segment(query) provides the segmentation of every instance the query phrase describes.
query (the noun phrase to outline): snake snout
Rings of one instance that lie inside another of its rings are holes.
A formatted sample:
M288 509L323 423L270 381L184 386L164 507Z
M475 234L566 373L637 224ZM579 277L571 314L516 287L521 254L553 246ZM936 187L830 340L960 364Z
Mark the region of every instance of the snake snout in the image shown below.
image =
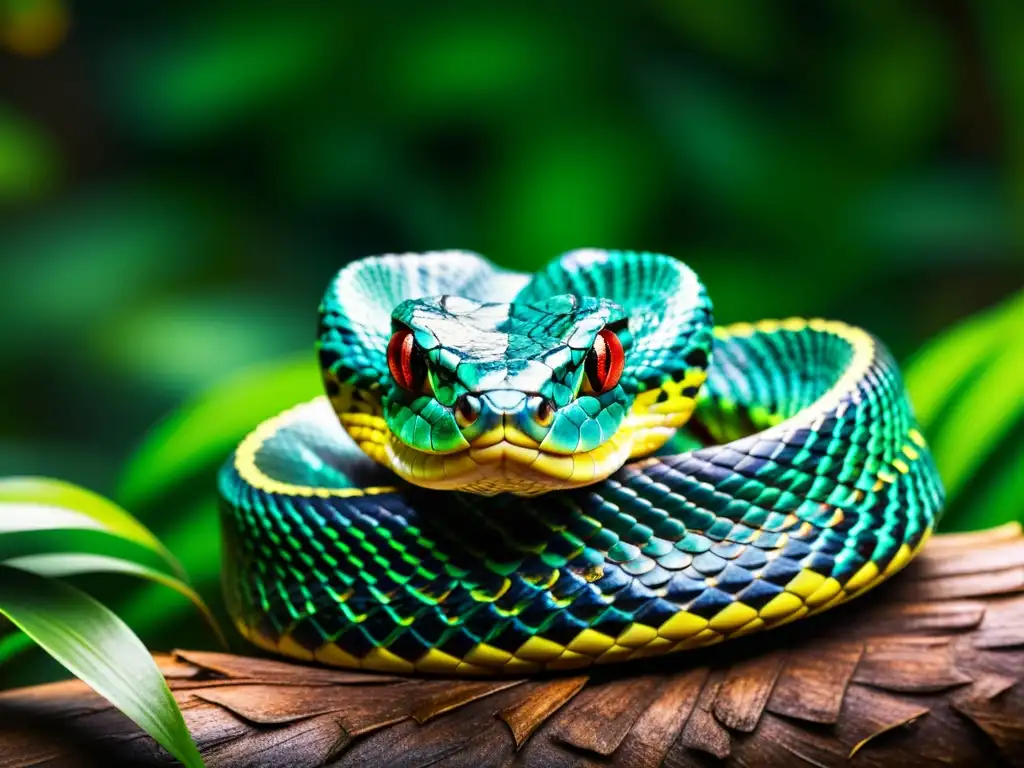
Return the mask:
M555 407L548 399L534 394L528 394L518 390L504 389L485 392L478 395L465 394L458 399L453 407L456 422L466 439L471 443L509 441L520 443L516 436L521 435L538 444L544 439L554 419Z

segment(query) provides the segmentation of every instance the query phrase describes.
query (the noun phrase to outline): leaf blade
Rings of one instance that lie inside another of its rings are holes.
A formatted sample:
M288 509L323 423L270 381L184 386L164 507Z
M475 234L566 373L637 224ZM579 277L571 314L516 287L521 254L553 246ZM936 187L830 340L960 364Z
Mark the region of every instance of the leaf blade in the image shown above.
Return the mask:
M17 557L6 561L6 565L43 576L57 578L86 574L104 573L130 575L147 580L166 587L187 598L200 613L223 647L227 647L228 643L212 613L199 594L183 581L141 564L119 558L103 555L72 553L49 553Z
M1024 344L1007 345L986 361L984 369L967 392L950 407L941 429L931 442L936 461L948 495L951 499L955 497L978 467L992 455L1016 422L1024 416L1024 379L1018 375L1024 366Z
M81 487L55 479L36 477L9 477L0 479L0 531L4 530L5 519L9 525L17 522L25 526L24 505L34 505L33 516L39 520L45 520L47 515L41 513L46 509L75 513L84 519L84 526L102 529L151 550L167 563L182 580L186 578L179 562L150 530L125 510L106 498Z
M904 380L919 421L927 433L955 393L956 385L983 364L986 358L997 353L1015 325L1024 321L1024 290L1004 303L975 315L939 334L924 345L905 366Z
M1013 459L1024 454L1024 445L1019 441L1024 427L1024 380L1019 376L1024 362L1024 341L1019 332L1024 326L1024 290L1005 301L971 317L939 334L922 348L906 366L905 380L918 418L927 436L934 460L945 487L948 513L942 523L944 529L965 530L1017 519L1020 514L1018 499L1019 470Z
M177 704L157 666L143 644L119 617L90 596L67 583L0 564L0 612L60 663L109 701L189 768L203 768L204 764Z

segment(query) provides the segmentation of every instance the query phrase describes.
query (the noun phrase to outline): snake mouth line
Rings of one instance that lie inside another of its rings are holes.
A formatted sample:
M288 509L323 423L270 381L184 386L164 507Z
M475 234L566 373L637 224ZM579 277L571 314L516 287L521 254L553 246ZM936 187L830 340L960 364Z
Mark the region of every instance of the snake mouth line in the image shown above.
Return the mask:
M387 464L403 479L416 485L438 490L463 490L485 495L512 492L522 495L532 495L584 486L605 478L621 467L630 454L632 442L627 436L616 433L605 443L592 450L573 454L556 454L505 439L447 454L435 454L419 451L406 445L392 435L385 445Z

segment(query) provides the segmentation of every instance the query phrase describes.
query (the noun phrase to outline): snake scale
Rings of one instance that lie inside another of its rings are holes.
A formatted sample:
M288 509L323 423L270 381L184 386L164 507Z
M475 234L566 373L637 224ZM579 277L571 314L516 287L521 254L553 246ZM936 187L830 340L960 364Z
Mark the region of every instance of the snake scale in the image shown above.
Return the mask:
M588 249L567 253L533 276L502 270L476 254L455 251L373 257L351 262L331 283L321 305L318 353L327 396L295 407L259 425L239 446L220 474L226 602L237 628L253 643L287 656L351 668L464 675L525 674L652 656L704 646L826 610L869 589L902 568L925 542L942 509L943 490L894 363L884 346L863 330L835 321L793 319L714 327L707 291L687 265L666 255Z

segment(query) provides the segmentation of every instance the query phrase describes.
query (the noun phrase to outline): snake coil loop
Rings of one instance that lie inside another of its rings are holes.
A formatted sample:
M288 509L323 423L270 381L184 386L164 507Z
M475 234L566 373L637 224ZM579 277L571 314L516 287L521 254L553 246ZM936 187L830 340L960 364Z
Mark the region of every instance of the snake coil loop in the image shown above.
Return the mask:
M890 354L867 332L838 322L796 319L714 327L707 293L691 269L668 256L584 249L567 254L533 276L501 270L473 253L397 254L360 260L343 269L323 298L318 350L327 396L296 407L258 426L239 446L220 474L226 601L239 631L260 646L291 657L363 669L474 675L521 674L627 660L700 647L816 614L866 591L901 569L922 546L942 511L943 490Z

